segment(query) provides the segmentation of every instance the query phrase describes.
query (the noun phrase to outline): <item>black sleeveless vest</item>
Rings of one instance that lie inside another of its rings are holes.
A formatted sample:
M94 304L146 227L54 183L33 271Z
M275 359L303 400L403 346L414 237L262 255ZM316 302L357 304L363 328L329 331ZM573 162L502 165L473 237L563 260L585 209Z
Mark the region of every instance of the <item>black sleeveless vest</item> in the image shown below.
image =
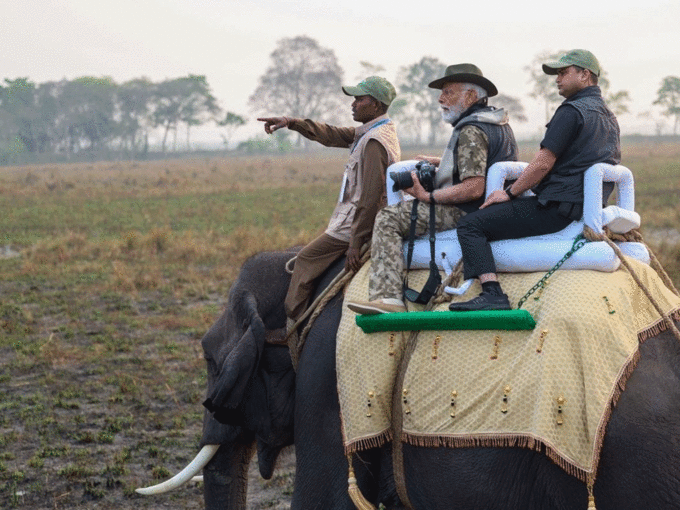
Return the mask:
M552 169L546 176L533 190L541 201L553 201L579 203L583 203L584 173L589 167L597 163L619 164L621 160L620 135L618 123L614 115L605 104L599 87L592 86L578 92L563 102L559 108L574 107L583 119L583 126L574 141L556 161ZM604 189L603 198L605 202L613 187L612 183Z
M488 149L486 169L487 171L494 163L504 161L517 161L518 155L518 147L512 129L508 123L501 125L480 122L463 118L456 124L455 128L460 129L466 125L472 125L482 130L486 135L488 139ZM468 213L478 210L480 205L485 201L485 197L483 196L476 200L468 202L454 204L460 209ZM452 176L453 185L461 183L458 168L458 161L457 154L458 144L457 143L453 151L454 157L454 170ZM478 109L471 113L479 113L485 110L489 110L493 107L487 107Z

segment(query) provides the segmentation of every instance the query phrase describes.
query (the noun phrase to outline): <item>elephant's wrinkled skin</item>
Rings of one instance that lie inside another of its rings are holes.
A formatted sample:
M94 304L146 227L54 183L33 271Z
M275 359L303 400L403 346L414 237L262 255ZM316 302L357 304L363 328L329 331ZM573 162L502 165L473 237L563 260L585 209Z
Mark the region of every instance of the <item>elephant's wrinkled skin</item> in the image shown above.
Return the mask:
M641 348L641 359L612 415L602 450L595 492L598 510L680 509L680 343L667 331L648 341ZM258 421L274 400L279 407L288 408L283 401L295 399L294 436L296 451L296 476L292 510L348 510L354 508L347 494L347 461L343 454L335 371L335 335L341 314L341 295L333 299L311 330L301 356L293 396L290 385L269 386L269 391L252 391L237 403L244 408L240 427L221 426L228 432L221 435L224 453L205 470L213 478L233 477L235 466L243 464L242 446L258 434ZM543 454L520 448L422 448L404 444L404 461L409 498L417 510L481 510L586 510L587 494L585 485L559 468ZM392 473L390 447L362 452L354 461L360 486L365 496L376 505L381 501L388 508L399 508ZM263 348L265 362L258 366L254 355L261 346L246 333L241 340L257 344L238 354L231 343L222 348L220 360L228 353L240 374L265 374L275 358L283 365L290 362L285 351ZM283 296L286 283L281 279L282 288L276 290L269 286L261 310L265 326L280 327L282 310L281 303L272 302L273 293ZM244 508L228 497L206 476L206 508ZM294 427L284 419L277 422L269 437L283 438ZM264 265L281 263L275 254L256 261ZM269 442L270 459L277 452L276 447L286 441ZM232 322L222 320L211 331L231 326ZM211 374L209 394L215 391L216 376ZM220 433L204 436L207 444ZM262 474L271 474L269 465ZM203 428L210 433L211 425Z
M256 445L261 476L268 479L272 476L275 460L282 448L293 443L293 417L295 377L287 346L267 344L267 338L281 338L285 331L285 313L282 305L290 279L284 268L286 262L295 255L295 251L262 253L249 259L243 265L238 278L230 290L228 307L202 339L208 374L208 398L204 405L215 414L205 411L201 445L218 444L223 445L204 470L206 508L244 509L247 486L247 470Z

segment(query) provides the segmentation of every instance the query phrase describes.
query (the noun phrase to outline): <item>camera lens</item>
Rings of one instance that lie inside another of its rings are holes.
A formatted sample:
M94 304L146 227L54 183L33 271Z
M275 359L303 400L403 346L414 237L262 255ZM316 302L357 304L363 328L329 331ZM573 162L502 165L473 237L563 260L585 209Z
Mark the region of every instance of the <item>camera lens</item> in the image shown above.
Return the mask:
M392 189L394 192L412 187L414 184L410 170L405 172L390 172L390 176L394 183Z

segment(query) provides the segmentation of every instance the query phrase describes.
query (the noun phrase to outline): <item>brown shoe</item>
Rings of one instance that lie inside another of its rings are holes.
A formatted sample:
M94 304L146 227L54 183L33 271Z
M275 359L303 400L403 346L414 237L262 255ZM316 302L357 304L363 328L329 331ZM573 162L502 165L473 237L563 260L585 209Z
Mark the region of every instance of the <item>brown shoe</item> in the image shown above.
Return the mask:
M407 310L402 300L385 298L383 299L366 302L349 302L347 305L348 308L356 313L364 315L373 315L385 313L406 312Z

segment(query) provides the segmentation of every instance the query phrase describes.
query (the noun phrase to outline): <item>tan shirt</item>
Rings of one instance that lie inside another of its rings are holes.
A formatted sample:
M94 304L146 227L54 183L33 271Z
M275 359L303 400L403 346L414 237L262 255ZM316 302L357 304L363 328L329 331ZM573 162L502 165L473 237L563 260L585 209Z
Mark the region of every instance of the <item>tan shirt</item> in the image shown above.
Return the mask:
M372 129L373 125L389 118L385 115L359 127L336 127L306 119L290 119L288 127L309 139L330 147L354 148L346 165L341 194L326 231L332 237L348 242L351 248L359 249L364 243L370 239L376 214L386 203L385 175L387 167L400 159L400 149L393 123L384 124Z

